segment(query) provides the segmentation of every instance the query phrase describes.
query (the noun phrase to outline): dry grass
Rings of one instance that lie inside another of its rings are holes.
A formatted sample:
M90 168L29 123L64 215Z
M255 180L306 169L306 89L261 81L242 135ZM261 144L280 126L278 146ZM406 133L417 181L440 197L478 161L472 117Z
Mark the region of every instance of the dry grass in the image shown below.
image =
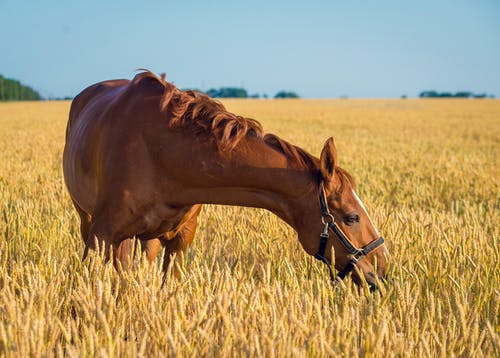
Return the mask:
M358 182L360 194L384 236L394 257L391 284L374 295L355 288L349 280L344 287L331 288L325 268L302 251L291 229L270 214L262 210L209 206L202 213L195 245L188 253L185 272L179 280L169 280L162 290L159 264L151 268L138 258L132 270L120 277L110 265L103 265L101 260L79 261L84 246L79 237L77 219L62 181L61 157L69 103L0 103L0 356L66 355L71 356L231 356L235 355L264 356L450 356L499 355L500 301L499 208L500 100L423 100L225 101L230 110L259 119L267 131L274 132L318 155L326 137L333 135L339 148L341 165L353 173Z

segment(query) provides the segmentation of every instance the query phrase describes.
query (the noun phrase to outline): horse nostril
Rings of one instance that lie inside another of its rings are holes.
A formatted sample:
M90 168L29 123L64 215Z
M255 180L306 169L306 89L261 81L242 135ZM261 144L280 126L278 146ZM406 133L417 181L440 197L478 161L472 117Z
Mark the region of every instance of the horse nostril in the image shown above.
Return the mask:
M370 292L374 292L379 289L378 288L377 284L368 281L367 284L368 282Z
M369 272L365 274L365 279L367 284L368 284L370 292L373 292L377 290L378 289L378 285L376 284L377 278L377 277L374 272Z

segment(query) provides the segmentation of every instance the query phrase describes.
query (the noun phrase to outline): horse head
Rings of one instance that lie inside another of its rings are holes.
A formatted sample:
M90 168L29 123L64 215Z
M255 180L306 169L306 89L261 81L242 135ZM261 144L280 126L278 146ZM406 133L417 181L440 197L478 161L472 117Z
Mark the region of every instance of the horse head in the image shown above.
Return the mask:
M329 138L326 142L320 156L318 175L317 190L312 191L315 199L309 198L303 208L298 226L299 240L306 251L327 264L333 281L334 279L330 264L333 257L335 258L335 267L339 272L336 277L342 279L352 271L354 282L360 285L363 280L361 274L372 289L377 288L377 281L385 277L390 256L382 238L370 218L364 205L357 194L354 181L349 173L337 165L338 157L333 138Z

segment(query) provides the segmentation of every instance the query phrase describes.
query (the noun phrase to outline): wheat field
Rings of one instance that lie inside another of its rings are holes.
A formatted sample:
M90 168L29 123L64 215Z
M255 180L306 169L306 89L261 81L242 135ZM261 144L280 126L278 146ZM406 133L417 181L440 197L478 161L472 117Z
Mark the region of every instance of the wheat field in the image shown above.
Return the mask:
M234 112L260 120L267 132L273 132L317 155L329 135L336 139L340 164L354 175L360 195L393 256L390 283L374 294L357 287L349 280L332 288L325 266L303 253L293 231L277 218L263 210L206 205L201 213L196 240L186 256L184 270L178 279L169 276L163 289L160 263L150 266L138 254L131 270L120 275L96 254L82 263L83 244L79 236L78 221L62 179L61 160L69 102L0 103L0 355L9 357L34 356L104 357L163 356L316 356L499 356L500 304L499 206L500 100L225 100L225 105Z

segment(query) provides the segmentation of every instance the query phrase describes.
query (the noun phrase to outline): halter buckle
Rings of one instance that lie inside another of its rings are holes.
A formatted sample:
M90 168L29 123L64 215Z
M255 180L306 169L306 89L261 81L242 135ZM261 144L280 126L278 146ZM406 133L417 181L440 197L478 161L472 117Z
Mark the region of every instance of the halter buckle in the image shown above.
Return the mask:
M364 250L357 249L357 251L356 252L352 254L352 256L350 260L353 261L354 264L357 264L365 255L363 251Z
M328 228L329 230L329 225L328 223L324 223L323 222L324 226L322 233L320 235L321 239L322 238L328 239L329 237Z

